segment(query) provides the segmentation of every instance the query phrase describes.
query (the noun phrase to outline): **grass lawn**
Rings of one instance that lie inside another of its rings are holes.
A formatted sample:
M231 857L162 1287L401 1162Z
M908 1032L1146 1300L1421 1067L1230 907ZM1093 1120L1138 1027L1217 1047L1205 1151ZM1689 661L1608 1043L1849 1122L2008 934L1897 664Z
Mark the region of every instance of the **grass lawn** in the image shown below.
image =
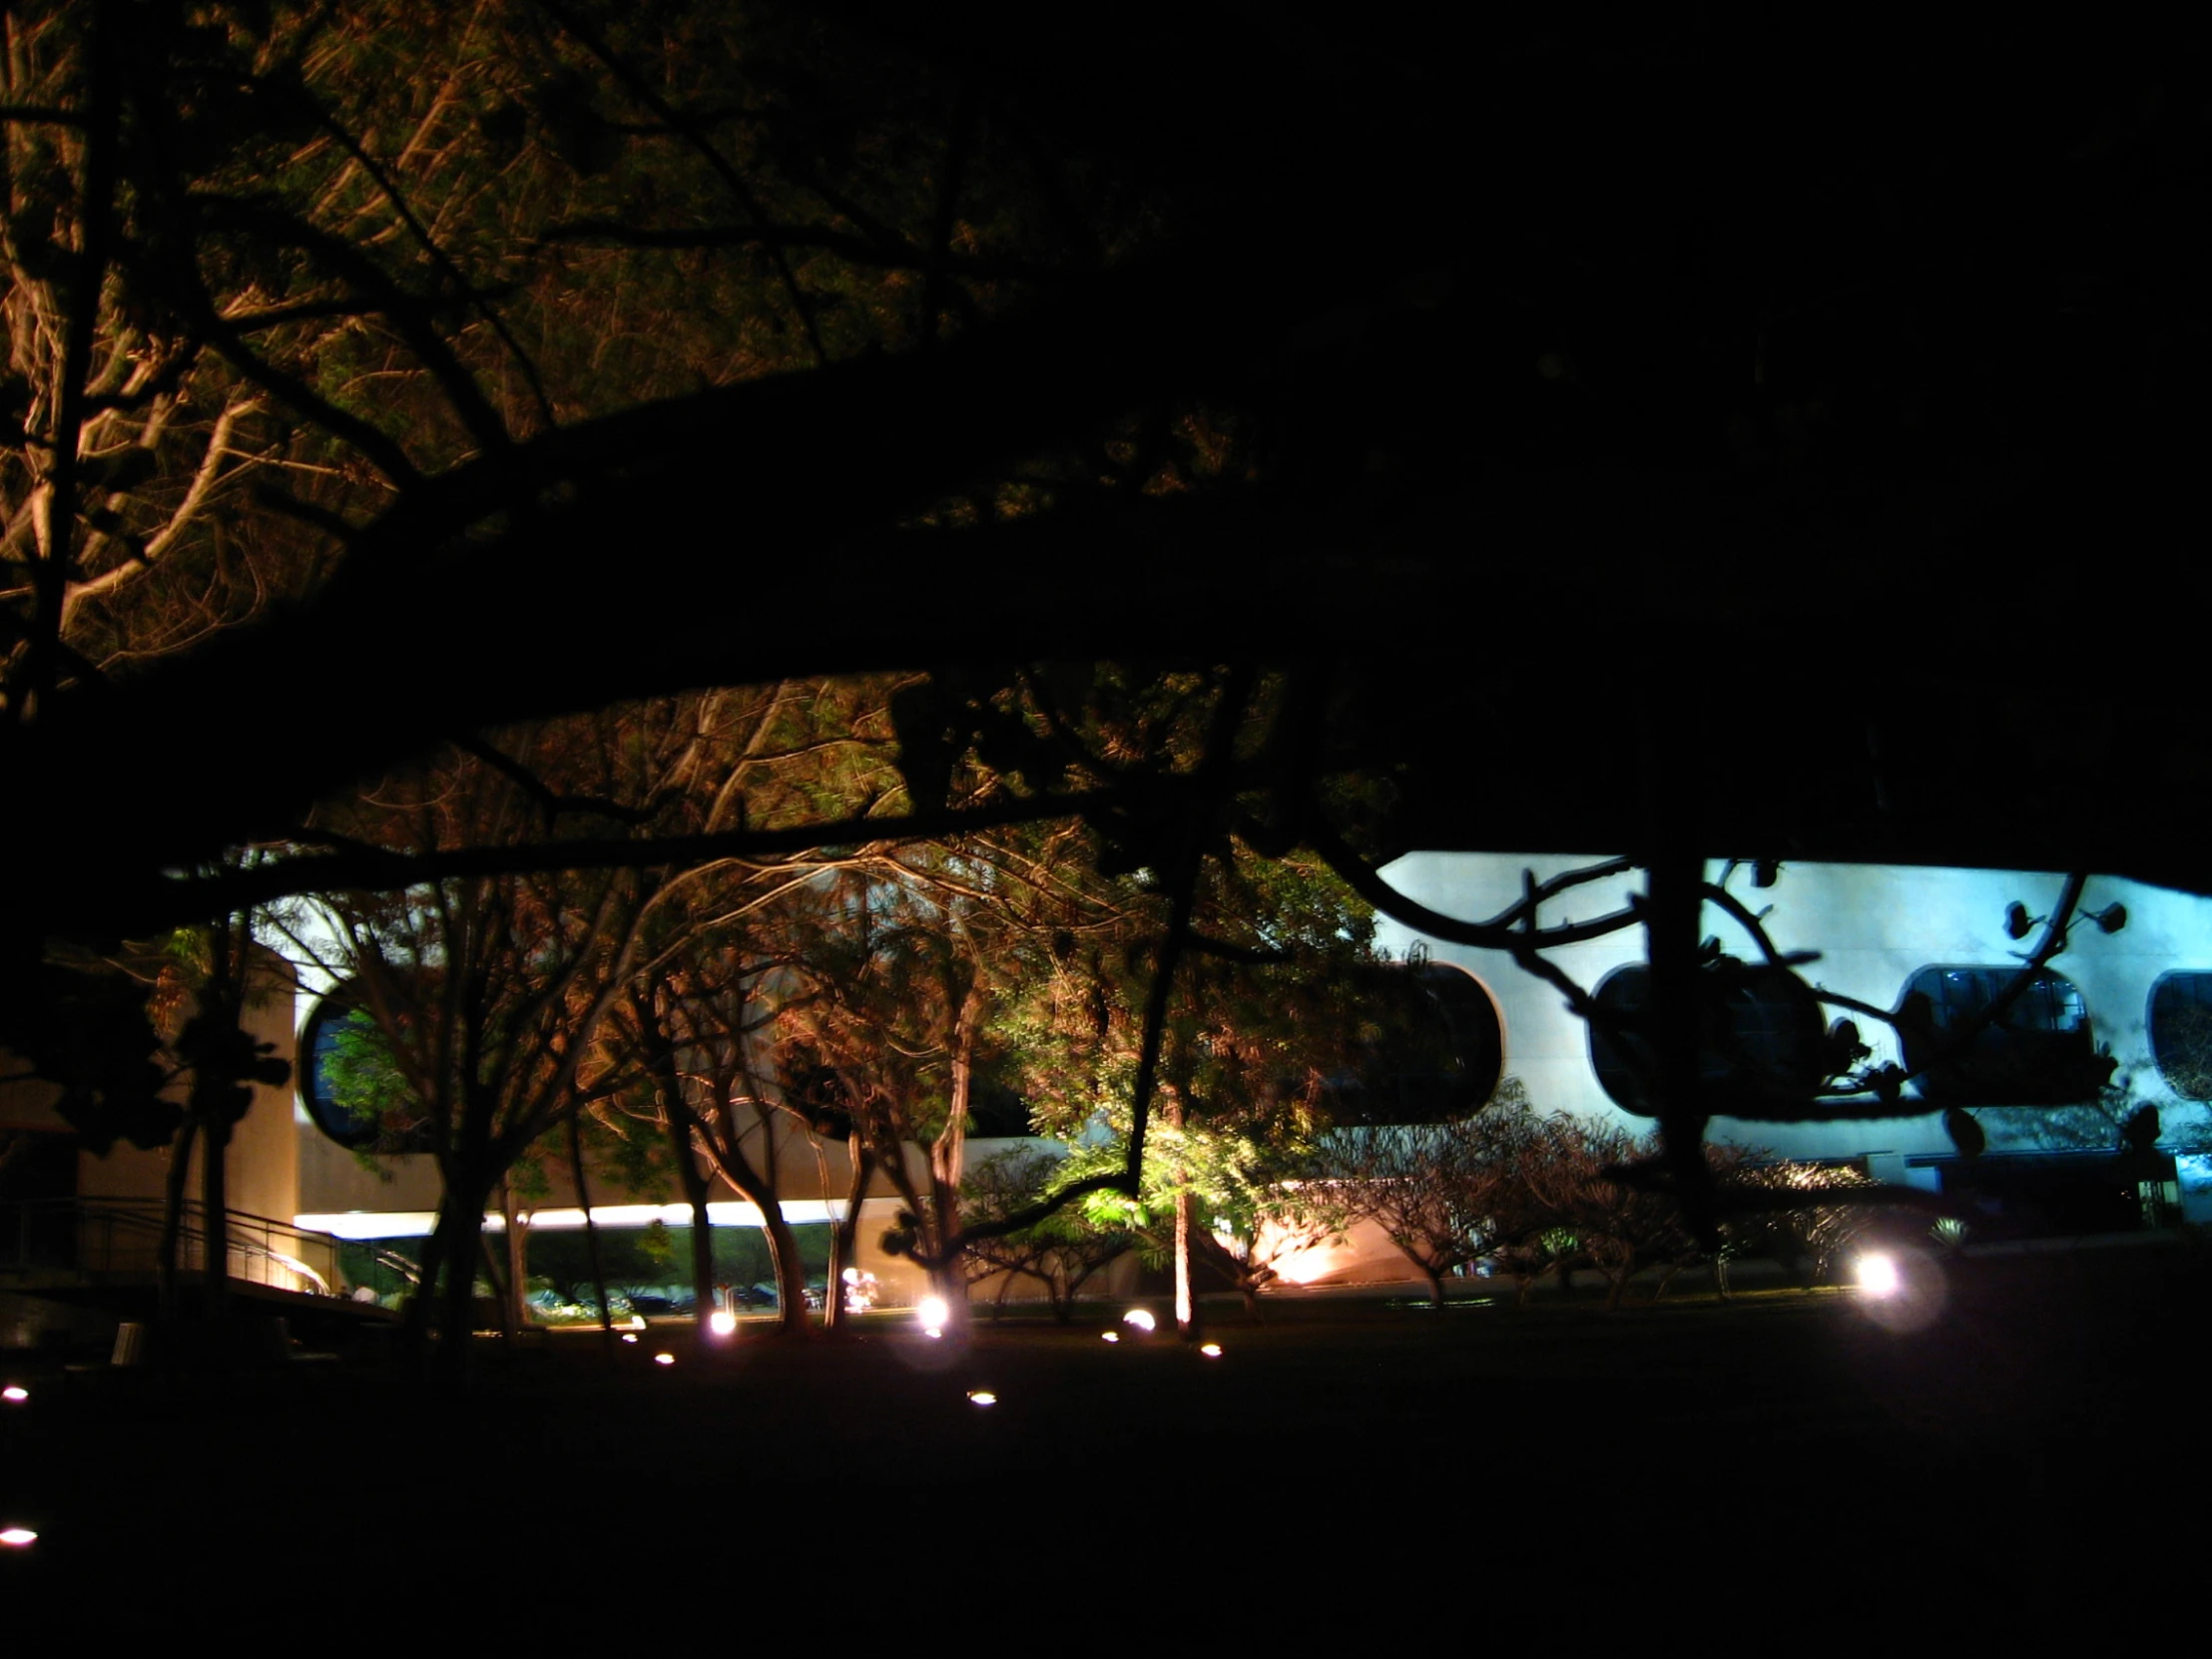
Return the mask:
M594 1340L564 1337L510 1358L491 1346L465 1399L432 1400L391 1368L303 1366L179 1387L145 1375L42 1376L0 1424L0 1505L43 1537L0 1563L14 1610L97 1607L109 1620L163 1611L213 1578L220 1594L314 1611L356 1595L417 1618L426 1552L440 1552L493 1624L518 1608L628 1609L653 1626L703 1617L700 1586L747 1598L774 1593L795 1551L809 1614L898 1616L925 1592L986 1621L1141 1587L1163 1607L1193 1609L1250 1594L1291 1628L1309 1601L1395 1620L1404 1594L1522 1595L1534 1584L1640 1594L1933 1574L2012 1572L2081 1528L2140 1524L2165 1487L2187 1496L2183 1455L2204 1394L2196 1342L2212 1281L2201 1250L2174 1247L1954 1262L1942 1317L1912 1336L1881 1329L1855 1294L1776 1292L1603 1311L1315 1301L1274 1307L1257 1326L1232 1306L1208 1307L1217 1360L1163 1335L1101 1341L1117 1310L1092 1309L1072 1327L980 1321L964 1351L918 1336L909 1317L866 1320L846 1342L778 1343L745 1333L713 1364L694 1357L689 1331L656 1328L608 1364Z

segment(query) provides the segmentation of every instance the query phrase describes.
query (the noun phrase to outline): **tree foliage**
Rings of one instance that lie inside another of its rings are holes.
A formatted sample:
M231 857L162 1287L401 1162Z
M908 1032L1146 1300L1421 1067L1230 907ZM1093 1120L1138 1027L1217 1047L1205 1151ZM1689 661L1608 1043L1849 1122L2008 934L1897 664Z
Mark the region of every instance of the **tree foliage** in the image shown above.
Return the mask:
M15 801L0 846L22 900L0 918L0 1036L83 1098L145 1107L139 1010L57 967L62 955L319 890L423 893L450 879L790 855L888 822L869 804L658 839L627 827L478 841L333 836L334 801L509 727L697 690L937 663L891 711L908 836L1080 818L1108 881L1151 872L1162 1010L1135 1020L1133 1137L1165 1066L1219 1097L1237 1068L1165 1027L1230 840L1263 858L1321 845L1345 880L1434 826L1479 822L1499 843L1560 844L1622 825L1622 778L1654 781L1637 823L1661 1024L1694 1033L1699 904L1685 873L1709 848L2103 867L2205 887L2187 828L2109 809L2109 778L2196 779L2203 745L2162 716L2186 697L2192 606L2126 606L2137 672L2104 678L2047 721L1947 724L1948 637L2049 640L2048 592L2010 574L2091 546L2160 549L2203 417L2203 243L2193 23L2171 23L2173 51L1935 22L1912 45L1715 12L1488 22L1464 52L1412 17L1354 47L1227 10L1140 8L1106 36L1089 19L518 1L454 11L99 0L10 8L6 45L0 770ZM1652 1057L1673 1177L1710 1234L1694 1035ZM1851 719L1826 723L1782 666L1808 640L1853 662ZM1346 827L1345 774L1391 779L1389 823ZM1078 707L1118 675L1132 721ZM1716 765L1711 714L1759 767ZM1870 614L1840 629L1839 569ZM1866 1074L1873 1107L1891 1110L1899 1077ZM1005 785L963 793L971 761Z

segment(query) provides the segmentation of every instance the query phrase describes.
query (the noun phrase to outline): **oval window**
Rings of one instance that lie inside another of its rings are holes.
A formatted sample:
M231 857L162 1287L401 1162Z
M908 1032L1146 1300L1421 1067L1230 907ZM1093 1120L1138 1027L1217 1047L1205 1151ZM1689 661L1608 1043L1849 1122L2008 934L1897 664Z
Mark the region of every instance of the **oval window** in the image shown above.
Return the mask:
M2064 1105L2092 1099L2113 1071L2110 1057L2097 1055L2085 1002L2076 986L2059 974L2039 969L1997 1019L1975 1030L1973 1023L2021 974L2018 966L1967 965L1924 967L1907 980L1898 1016L1905 1064L1926 1100L1958 1105Z
M1808 986L1786 968L1722 957L1704 969L1700 1072L1709 1111L1757 1117L1763 1108L1806 1100L1825 1079L1827 1046L1820 1005ZM1656 1075L1657 1057L1642 1026L1649 999L1649 964L1629 963L1606 975L1593 996L1601 1017L1589 1026L1590 1059L1601 1086L1614 1104L1639 1115L1653 1115L1649 1084Z
M2148 1025L2154 1060L2166 1084L2185 1099L2212 1100L2212 972L2191 971L2164 974L2152 985Z

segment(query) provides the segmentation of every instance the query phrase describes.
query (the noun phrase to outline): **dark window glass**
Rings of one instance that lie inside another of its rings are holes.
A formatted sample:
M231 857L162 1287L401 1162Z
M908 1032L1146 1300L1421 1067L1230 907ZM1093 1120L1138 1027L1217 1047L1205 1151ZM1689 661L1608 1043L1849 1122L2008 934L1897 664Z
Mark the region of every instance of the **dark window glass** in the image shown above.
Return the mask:
M1899 1016L1906 1068L1917 1074L1920 1093L1929 1100L1961 1105L2028 1105L2072 1103L2092 1098L2112 1070L2109 1060L2096 1054L2086 1004L2072 983L2054 972L2038 971L1998 1020L1967 1037L1972 1022L2019 975L2018 967L1972 965L1926 967L1908 979Z
M1721 958L1704 971L1705 998L1700 1071L1709 1110L1754 1115L1764 1105L1804 1099L1817 1090L1824 1078L1826 1047L1820 1006L1804 983L1786 969ZM1604 1091L1622 1109L1648 1116L1652 1110L1646 1080L1656 1074L1656 1060L1641 1024L1649 997L1649 965L1632 962L1607 975L1593 995L1603 1018L1589 1028L1590 1060Z
M2195 1100L2212 1100L2212 972L2191 971L2165 974L2153 986L2150 999L2149 1030L2154 1059L2164 1080L2178 1095Z
M1427 961L1376 969L1367 983L1371 1030L1354 1067L1329 1081L1330 1114L1339 1124L1398 1124L1442 1121L1475 1111L1493 1095L1503 1071L1503 1028L1495 1007L1484 987L1467 971L1446 963Z

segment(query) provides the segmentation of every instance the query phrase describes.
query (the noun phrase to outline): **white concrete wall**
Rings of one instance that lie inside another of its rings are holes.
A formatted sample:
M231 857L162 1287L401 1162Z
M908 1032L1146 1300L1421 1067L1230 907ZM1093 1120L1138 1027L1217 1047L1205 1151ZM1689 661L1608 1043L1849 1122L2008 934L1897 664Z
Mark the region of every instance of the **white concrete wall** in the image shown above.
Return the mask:
M2040 917L2058 900L2060 875L1950 868L1786 863L1774 888L1753 888L1749 868L1738 868L1728 889L1755 911L1773 907L1764 924L1781 951L1818 950L1821 959L1800 971L1809 983L1893 1010L1908 978L1923 966L2014 963L2034 941L2013 941L2004 930L2005 909L2016 898ZM2121 879L2092 877L2082 897L2084 909L2124 903L2129 922L2117 935L2077 924L2068 950L2051 964L2084 995L2098 1044L2108 1045L2133 1096L2160 1107L2170 1142L2205 1122L2205 1108L2172 1095L2153 1062L2147 1026L2150 987L2166 970L2212 970L2212 900ZM1518 968L1506 954L1422 939L1431 957L1467 968L1488 988L1504 1022L1505 1072L1524 1081L1537 1110L1564 1110L1644 1129L1649 1121L1623 1112L1606 1097L1590 1064L1587 1029L1555 989ZM1394 887L1433 910L1465 919L1487 919L1519 900L1524 868L1542 879L1601 860L1602 855L1415 852L1382 872ZM1716 1120L1714 1138L1771 1148L1782 1156L1836 1158L1875 1152L1944 1155L1952 1150L1936 1112L1911 1117L1798 1126ZM1619 965L1644 959L1643 933L1634 929L1553 952L1550 958L1588 989ZM1617 910L1643 882L1640 871L1574 890L1543 908L1547 926ZM2028 1114L1992 1109L1978 1112L1993 1149L2030 1145ZM1751 938L1722 909L1708 903L1702 931L1745 960L1759 959ZM1889 1027L1859 1017L1860 1033L1879 1061L1901 1059ZM1400 954L1423 936L1382 917L1378 941Z

